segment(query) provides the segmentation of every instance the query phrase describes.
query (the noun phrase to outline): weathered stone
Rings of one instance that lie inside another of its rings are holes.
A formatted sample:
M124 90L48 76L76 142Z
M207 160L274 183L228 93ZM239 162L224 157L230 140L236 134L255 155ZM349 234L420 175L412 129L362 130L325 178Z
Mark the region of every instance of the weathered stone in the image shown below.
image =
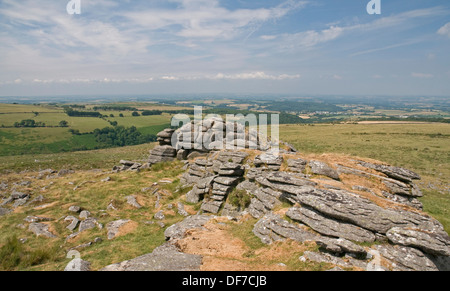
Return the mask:
M4 208L0 207L0 217L3 216L4 216L10 213L11 211L11 210Z
M71 222L66 228L70 230L71 231L75 230L78 225L78 224L80 221L76 217L72 216L68 216L63 220L65 221L69 221Z
M132 161L122 160L120 160L119 162L120 164L125 166L130 167L136 163Z
M36 197L27 203L27 205L43 202L45 199L43 195L40 195Z
M386 233L389 240L395 244L413 247L421 249L423 252L434 255L439 256L450 256L450 239L448 235L445 231L439 232L432 232L417 228L411 227L395 227L391 229Z
M321 234L338 238L343 238L354 241L363 242L374 242L376 236L371 232L355 225L339 221L329 218L314 210L306 207L291 207L286 214L291 219L302 222Z
M191 160L199 157L205 157L208 153L207 151L199 150L193 149L195 150L191 150L187 157L187 159Z
M241 177L223 177L219 176L214 179L214 182L217 183L227 186L231 186L233 185L241 179Z
M152 253L127 261L107 266L100 271L200 271L200 267L202 263L202 257L198 255L192 255L179 252L174 245L167 243L155 249Z
M338 172L332 168L327 164L323 162L319 161L310 161L309 163L312 173L319 175L323 175L329 177L333 179L338 180L340 179L339 176Z
M24 198L15 200L12 206L14 208L16 208L24 205L28 202L29 198L29 196L27 196Z
M222 201L210 200L211 201L206 201L202 204L201 209L203 211L209 212L210 213L217 214L219 211L222 204Z
M267 209L261 201L255 198L252 198L248 210L251 216L258 219L263 217L264 215L270 211L270 209Z
M154 216L155 219L160 220L164 220L165 218L165 216L162 211L158 211Z
M222 176L242 176L244 172L244 170L242 166L240 164L230 163L226 162L228 163L223 163L220 167L218 174Z
M108 234L107 232L107 234L108 240L114 239L116 237L120 230L120 228L130 222L130 220L118 220L110 222L106 226Z
M162 162L169 162L175 160L173 159L175 158L171 157L156 155L150 155L148 159L148 164L152 165L155 164Z
M29 197L29 195L28 194L16 191L13 191L11 195L11 198L15 200L19 199L23 199Z
M8 188L8 184L2 181L0 184L0 191L6 191Z
M217 160L223 163L229 162L238 164L242 164L243 160L248 157L248 154L244 152L236 151L223 151L221 152L220 152L217 158Z
M250 168L247 173L245 177L251 181L253 181L257 178L262 176L263 174L263 169L259 168Z
M341 239L335 239L324 237L322 237L315 240L315 242L323 249L329 252L338 253L350 253L359 256L366 257L367 253L364 248L353 243L345 239L339 238Z
M296 172L300 173L304 171L307 164L307 161L300 158L298 159L289 159L287 160L287 164L289 168L290 171Z
M238 190L242 190L246 191L251 194L255 192L259 188L256 184L251 182L247 180L245 180L237 185L236 188Z
M83 210L82 212L81 210L80 216L79 214L80 219L85 219L89 218L89 217L91 213L89 211L85 210Z
M165 129L157 134L157 138L158 137L165 139L169 138L169 140L172 136L175 130L173 129L168 128L166 129Z
M189 151L187 150L181 149L177 151L177 156L176 156L178 160L186 160L189 153Z
M14 201L14 197L13 199L10 195L8 198L2 200L2 203L0 203L0 206L4 206Z
M88 218L80 222L79 228L79 232L82 232L86 230L92 229L96 227L98 227L100 228L98 223L96 219L92 218Z
M417 208L415 209L423 210L423 204L417 199L413 197L409 196L405 196L393 194L389 193L385 191L382 191L382 195L388 199L393 201L399 203L412 207Z
M249 213L255 218L260 218L270 211L274 209L274 207L282 203L277 199L281 196L281 193L274 191L270 189L265 189L261 188L253 192L255 198L252 198L251 202L249 206Z
M45 217L29 216L28 216L23 220L26 222L31 223L47 221L52 221L53 219Z
M414 180L419 180L422 178L418 174L414 172L404 168L376 164L360 161L359 163L363 166L367 168L373 169L382 173L394 179L408 183L410 183Z
M166 229L164 233L166 240L171 240L171 241L180 239L184 238L186 231L193 229L201 228L208 222L213 218L213 216L203 215L195 215L188 217L182 221L173 225Z
M184 204L180 202L178 202L177 207L178 213L181 215L186 217L190 215L186 212Z
M29 231L33 232L37 236L43 236L49 238L55 238L56 236L48 230L49 226L45 224L41 223L31 223L29 226Z
M78 213L81 211L81 207L77 206L72 206L67 209L71 212Z
M221 195L226 195L228 192L232 187L217 183L214 183L212 188L214 193Z
M60 177L61 177L71 174L75 173L74 172L73 170L63 169L62 169L58 172L57 176Z
M285 172L270 172L263 176L267 179L267 180L273 183L280 184L292 185L297 186L313 186L317 185L316 183L306 179L296 176L296 174Z
M269 152L256 156L253 162L256 167L260 167L264 165L273 166L273 170L279 170L283 162L283 157L280 155L273 154Z
M437 271L439 270L433 261L423 254L420 250L413 248L402 246L380 245L375 246L376 250L380 253L382 257L390 261L392 266L391 266L394 271Z
M395 226L419 226L422 228L431 230L436 229L443 229L442 225L432 218L417 213L380 207L373 202L356 194L341 190L328 190L316 189L312 187L298 187L296 190L297 193L296 200L303 205L307 205L328 216L342 221L351 223L366 229L383 234Z
M221 216L226 216L234 218L236 218L242 215L243 213L241 207L232 205L228 203L224 203L224 206L221 214L223 215Z
M164 146L158 146L151 150L151 155L158 156L173 157L171 158L176 157L176 150L171 146L168 145Z
M401 182L397 181L394 182L390 181L383 181L383 183L389 190L391 192L394 194L401 195L412 196L411 188L407 185Z
M279 241L288 238L299 242L303 242L309 240L313 240L318 237L284 220L278 215L272 213L268 213L256 223L253 229L253 233L260 238L262 242L266 244L270 244L275 241Z
M131 195L126 197L125 197L127 201L127 204L131 205L133 207L139 209L143 207L137 202L136 197L137 196Z
M69 264L65 267L64 271L84 271L82 272L90 271L90 262L82 260L83 259L77 258L67 263Z

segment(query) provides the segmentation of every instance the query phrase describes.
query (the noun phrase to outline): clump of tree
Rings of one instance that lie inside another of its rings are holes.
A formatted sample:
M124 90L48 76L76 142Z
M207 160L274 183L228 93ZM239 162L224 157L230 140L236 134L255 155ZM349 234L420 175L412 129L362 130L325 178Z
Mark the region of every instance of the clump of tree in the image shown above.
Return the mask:
M73 117L102 117L103 115L101 113L93 111L81 111L73 110L72 108L66 107L65 110L65 112L68 116Z
M135 111L132 113L133 118L134 117L136 117L140 116L139 112Z
M98 110L109 111L135 111L139 110L133 107L125 106L95 106L94 105L93 110L98 111Z
M133 126L131 127L115 126L117 127L106 127L102 129L95 129L93 133L98 143L106 147L135 145L152 142L155 142L157 138L155 135L143 134L137 130L137 128Z
M14 123L14 127L19 128L31 128L40 127L44 127L46 126L45 123L41 122L35 122L37 121L30 119L26 119L28 120L23 120L20 122L16 122Z
M69 129L69 132L73 135L81 135L80 131L76 129Z
M71 104L73 105L67 105L71 108L84 109L87 107L85 105Z
M346 110L336 105L322 102L306 102L308 101L303 102L299 101L274 101L264 108L267 110L272 111L289 112L308 113L320 111L321 112L342 112Z
M63 120L59 122L59 127L68 127L68 122L64 120Z
M160 110L145 110L140 114L143 116L161 115L162 115L163 112Z

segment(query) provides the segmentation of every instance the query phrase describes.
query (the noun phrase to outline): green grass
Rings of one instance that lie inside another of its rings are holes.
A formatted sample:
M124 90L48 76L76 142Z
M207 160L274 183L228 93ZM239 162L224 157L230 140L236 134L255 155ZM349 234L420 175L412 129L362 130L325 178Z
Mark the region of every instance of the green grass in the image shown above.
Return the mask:
M42 191L46 199L45 203L54 203L51 207L40 209L34 209L30 207L24 207L0 219L0 270L63 270L70 260L65 257L68 249L101 237L103 241L80 251L82 259L89 261L93 270L97 270L110 264L128 260L152 252L155 247L162 245L165 241L164 232L167 227L184 219L184 216L174 213L167 213L164 222L166 227L162 228L157 224L149 224L143 223L151 220L158 209L154 208L156 197L150 192L141 192L142 188L151 186L163 178L170 178L174 182L170 184L161 184L160 189L166 194L161 197L160 203L165 211L169 203L176 204L187 191L178 191L179 179L178 175L182 172L181 161L174 164L162 163L153 169L137 173L131 172L122 172L113 174L102 171L81 171L51 180L33 180L32 186L34 195ZM78 205L90 211L92 216L105 226L110 222L119 219L129 219L135 223L135 228L129 233L111 240L106 239L107 231L105 227L101 229L95 228L84 232L73 241L65 242L65 237L71 233L64 227L68 224L59 218L70 215L67 209L71 205ZM33 215L54 218L49 224L51 231L57 234L57 238L49 239L36 236L27 230L28 224L23 221L27 215ZM127 195L136 195L143 207L137 210L125 203ZM11 182L21 178L22 174L9 174L3 177ZM136 151L139 147L134 147L120 154L120 158L130 158L129 154ZM115 210L105 210L110 201L114 201ZM112 180L105 183L99 181L110 175ZM26 244L18 243L17 238L27 238ZM16 226L20 223L26 224L23 229ZM75 185L81 185L78 189L74 190ZM101 158L107 157L100 152ZM41 190L44 184L47 190ZM116 164L119 157L114 157ZM85 159L95 157L91 155ZM110 149L107 154L112 154Z
M50 168L58 170L63 168L76 170L97 169L106 169L111 168L118 163L122 159L137 160L145 161L148 157L148 153L156 144L144 144L142 145L98 150L74 152L43 154L26 154L18 156L0 156L0 173L11 172L18 172L26 170L30 171Z
M31 267L43 264L56 259L56 254L59 252L55 249L58 247L49 248L46 246L42 246L36 249L31 249L25 246L18 240L16 236L12 236L14 237L9 238L5 244L0 248L0 269L5 271L18 270L24 270Z

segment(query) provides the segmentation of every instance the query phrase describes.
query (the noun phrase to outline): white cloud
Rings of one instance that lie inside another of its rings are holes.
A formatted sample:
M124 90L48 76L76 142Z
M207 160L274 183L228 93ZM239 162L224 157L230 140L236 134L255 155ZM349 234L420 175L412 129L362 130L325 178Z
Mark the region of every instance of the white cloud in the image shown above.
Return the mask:
M450 22L446 24L440 28L437 32L438 34L446 36L450 38Z
M353 33L359 33L363 32L370 33L375 30L406 27L408 22L410 25L415 19L420 18L433 17L433 16L449 14L449 12L441 7L434 7L430 8L413 10L389 16L387 16L365 23L352 24L344 26L332 25L325 29L321 30L312 30L295 33L276 35L264 35L260 37L262 40L269 41L276 43L280 43L283 49L311 49L320 44L326 43L337 39L343 36ZM415 40L374 49L368 50L356 53L352 56L370 53L402 46L410 45L419 42L423 41L423 39ZM447 34L447 28L441 28ZM450 24L448 28L450 34Z
M296 1L290 0L272 8L244 9L229 10L221 6L218 0L170 0L180 4L176 10L162 9L149 9L141 11L124 13L124 17L129 21L147 30L166 30L179 36L185 38L196 38L205 40L224 39L229 39L237 35L246 30L252 30L261 23L281 18L291 11L305 5L307 1Z
M417 73L413 72L412 74L411 72L411 76L415 78L419 78L426 79L433 78L434 76L434 75L427 73Z
M172 81L179 80L179 77L173 76L163 76L159 79L163 80Z
M214 76L210 76L206 77L206 78L214 80L222 80L226 79L231 80L280 80L297 79L302 77L299 74L295 75L282 74L280 75L271 75L261 71L259 72L242 73L234 74L228 74L218 73L218 74Z

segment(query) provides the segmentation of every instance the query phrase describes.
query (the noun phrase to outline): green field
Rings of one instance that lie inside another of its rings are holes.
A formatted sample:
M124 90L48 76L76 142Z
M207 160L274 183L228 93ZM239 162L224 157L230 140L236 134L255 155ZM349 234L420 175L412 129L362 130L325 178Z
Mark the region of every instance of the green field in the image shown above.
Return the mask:
M41 105L0 104L0 156L6 156L30 154L44 154L96 149L99 145L92 134L86 134L93 132L96 128L100 129L111 126L110 122L117 122L118 126L130 127L134 126L143 134L155 135L163 129L170 126L171 115L167 114L148 116L132 116L132 112L128 111L99 111L103 116L109 116L104 118L82 117L71 117L67 115L62 107ZM32 128L15 128L14 124L30 118L36 122L45 123L46 127ZM165 109L173 108L168 106L163 107L153 104L138 104L146 110ZM68 122L68 128L59 127L59 123L64 120ZM72 135L68 129L79 131L82 135ZM121 113L124 117L118 117Z

